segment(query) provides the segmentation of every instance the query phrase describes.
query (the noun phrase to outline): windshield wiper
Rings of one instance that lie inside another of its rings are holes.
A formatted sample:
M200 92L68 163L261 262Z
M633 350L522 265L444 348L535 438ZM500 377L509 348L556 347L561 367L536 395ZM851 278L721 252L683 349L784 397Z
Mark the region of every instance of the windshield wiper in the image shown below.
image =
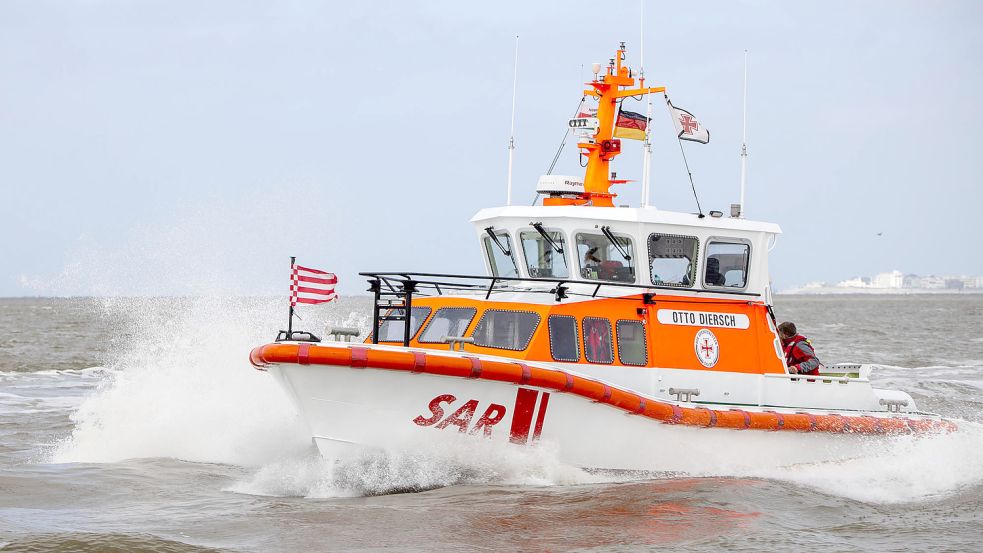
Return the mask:
M611 231L609 226L602 226L601 229L602 232L605 236L614 246L626 261L631 261L631 256L627 250L618 241Z
M554 251L563 256L563 248L556 243L548 234L544 229L542 222L538 222L534 223L529 223L548 243Z
M493 227L490 226L484 229L487 234L491 237L494 242L500 249L505 256L511 257L511 251L504 246L499 240L498 236L494 233Z

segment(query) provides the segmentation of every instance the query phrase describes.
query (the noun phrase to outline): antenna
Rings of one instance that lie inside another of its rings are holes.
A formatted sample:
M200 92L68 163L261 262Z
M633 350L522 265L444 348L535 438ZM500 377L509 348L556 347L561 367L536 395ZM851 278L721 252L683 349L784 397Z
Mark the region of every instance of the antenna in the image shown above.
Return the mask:
M507 188L507 206L511 206L512 202L512 177L513 157L515 146L514 140L515 126L516 100L517 71L518 49L518 44L519 38L516 34L515 45L512 107L511 124L509 146Z
M646 93L647 106L646 117L646 127L643 148L642 196L641 207L649 207L650 188L651 150L650 134L651 130L652 102L650 93ZM644 0L640 0L640 76L641 86L645 87L644 48Z
M743 218L745 213L745 195L747 171L747 99L748 73L748 52L745 48L744 55L744 76L743 99L743 127L742 138L741 161L741 176L740 201L738 211L738 216Z

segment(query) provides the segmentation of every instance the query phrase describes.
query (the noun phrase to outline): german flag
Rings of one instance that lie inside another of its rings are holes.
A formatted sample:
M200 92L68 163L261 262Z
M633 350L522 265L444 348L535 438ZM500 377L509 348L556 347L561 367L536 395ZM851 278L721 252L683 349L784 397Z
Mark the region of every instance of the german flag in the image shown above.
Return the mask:
M641 114L620 109L616 122L614 137L638 140L644 140L648 121L646 117Z

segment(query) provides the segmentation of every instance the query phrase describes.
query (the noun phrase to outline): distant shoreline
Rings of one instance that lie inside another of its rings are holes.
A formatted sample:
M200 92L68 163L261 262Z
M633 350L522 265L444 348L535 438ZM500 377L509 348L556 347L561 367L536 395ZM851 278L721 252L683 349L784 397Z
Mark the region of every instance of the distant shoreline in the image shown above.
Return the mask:
M964 295L968 294L972 295L983 294L983 289L909 289L875 288L846 288L824 287L822 288L796 288L775 292L775 295L798 295L802 296L809 295Z

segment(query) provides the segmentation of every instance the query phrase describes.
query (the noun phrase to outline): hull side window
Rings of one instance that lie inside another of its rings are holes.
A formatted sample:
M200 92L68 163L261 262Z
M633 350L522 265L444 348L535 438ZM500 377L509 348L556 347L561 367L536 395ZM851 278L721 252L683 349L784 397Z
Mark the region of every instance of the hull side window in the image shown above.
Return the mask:
M732 243L712 241L707 245L706 254L706 264L704 270L704 285L708 287L718 287L741 288L746 287L750 253L750 245L743 243Z
M590 317L585 317L582 322L584 350L586 360L591 363L606 364L612 364L614 359L611 324L609 320L600 318Z
M524 231L520 233L520 240L525 257L529 276L533 278L565 278L569 276L564 252L565 250L565 243L562 232L548 229L544 231L554 243L549 243L538 231Z
M420 343L443 343L445 337L463 337L477 311L476 308L442 308L437 310L422 333L419 340Z
M577 233L575 237L576 247L576 254L579 260L581 277L590 280L601 280L619 282L634 282L635 278L632 240L625 236L611 234L618 244L612 243L611 239L605 234L585 233Z
M540 316L535 312L501 310L493 309L485 311L472 332L475 345L486 347L520 351L526 349L540 321Z
M510 277L518 277L517 267L515 262L510 236L506 233L502 232L500 233L494 233L499 242L497 243L489 236L485 236L483 240L486 253L493 276Z
M622 364L627 365L643 366L647 365L647 348L645 332L645 326L641 321L619 320L616 324L618 347L618 354L619 360Z
M698 248L698 239L694 237L653 233L649 236L648 247L651 281L656 285L686 287L691 287L695 281L696 263Z
M571 316L551 315L548 320L551 356L557 361L561 361L574 362L579 361L579 343L577 319Z
M402 343L404 335L404 321L391 321L387 320L380 323L379 334L379 342L397 342ZM412 307L410 318L410 337L411 341L429 315L431 311L431 307ZM389 312L387 315L394 316L401 316L405 313L403 309L396 309Z

